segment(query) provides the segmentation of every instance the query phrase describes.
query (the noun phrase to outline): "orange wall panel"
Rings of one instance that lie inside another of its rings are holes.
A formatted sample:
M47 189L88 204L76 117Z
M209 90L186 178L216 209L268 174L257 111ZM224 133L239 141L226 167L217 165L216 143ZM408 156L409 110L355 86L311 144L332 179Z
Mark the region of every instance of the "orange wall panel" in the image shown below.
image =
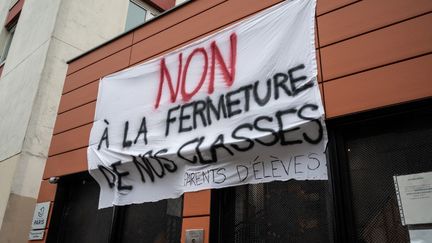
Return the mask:
M51 156L84 147L88 145L91 127L92 127L92 123L84 126L73 129L66 132L55 135L52 138L51 144L49 152L49 156Z
M88 84L79 88L68 93L63 95L61 99L58 111L59 114L64 112L91 102L96 100L98 90L99 82L98 80L96 81Z
M65 81L63 90L63 94L96 80L97 80L107 75L115 72L125 68L129 65L129 60L131 48L128 48L109 56L74 73L67 76Z
M185 233L187 229L204 229L204 243L209 243L209 239L210 221L210 216L202 216L204 217L199 217L183 218L182 228L181 241L183 243L185 243Z
M49 180L43 180L41 183L37 200L38 204L40 202L54 201L56 192L57 186L56 184L51 184L47 181Z
M150 4L154 5L160 9L165 10L167 10L175 6L175 0L147 0Z
M317 13L318 15L322 15L323 14L345 6L351 4L355 2L362 1L360 0L317 0Z
M183 215L184 217L195 216L210 215L211 190L206 190L202 191L194 192L189 192L184 194L184 200Z
M133 45L132 48L131 63L136 63L148 58L155 56L167 50L175 47L176 48L185 43L193 39L203 36L216 29L220 28L240 19L280 2L280 0L271 0L266 1L249 1L246 9L243 1L228 1L218 5L198 15L192 17L174 26Z
M87 124L93 121L96 106L96 102L92 102L87 104L86 104L58 115L55 125L53 135L57 134L76 127Z
M44 180L50 177L55 176L60 176L67 175L88 170L87 161L87 147L75 150L50 157L47 160L43 177Z
M416 18L354 38L321 49L321 60L323 72L323 79L324 81L387 64L430 52L432 51L432 31L431 27L432 19L432 13Z
M357 35L382 27L422 14L432 11L432 1L428 0L416 0L415 2L408 0L364 0L348 6L341 9L322 16L318 18L318 22L320 33L320 46L324 46Z
M432 71L431 67L432 59L432 54L391 65L350 76L323 83L324 87L326 114L327 118L331 118L357 112L400 103L432 96L432 81L431 83Z
M119 38L114 41L110 42L78 59L72 62L68 65L67 75L69 75L102 59L110 55L120 51L132 45L133 33L130 33L126 35Z
M134 44L142 40L180 23L181 22L206 10L226 0L209 0L205 1L194 1L190 2L167 15L162 18L158 18L151 22L138 29L134 31L133 42Z

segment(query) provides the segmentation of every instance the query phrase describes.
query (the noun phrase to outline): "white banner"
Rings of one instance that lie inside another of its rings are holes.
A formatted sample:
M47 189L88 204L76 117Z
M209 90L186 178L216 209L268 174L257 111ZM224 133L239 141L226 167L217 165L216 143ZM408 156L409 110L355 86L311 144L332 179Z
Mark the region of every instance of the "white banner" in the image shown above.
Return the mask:
M164 56L103 78L100 82L94 123L91 132L88 154L89 171L101 186L99 208L179 197L185 192L207 189L291 179L302 180L327 180L326 158L324 153L327 140L326 128L323 121L324 113L317 81L317 70L315 57L314 30L315 0L297 0L279 4L223 30L170 53Z

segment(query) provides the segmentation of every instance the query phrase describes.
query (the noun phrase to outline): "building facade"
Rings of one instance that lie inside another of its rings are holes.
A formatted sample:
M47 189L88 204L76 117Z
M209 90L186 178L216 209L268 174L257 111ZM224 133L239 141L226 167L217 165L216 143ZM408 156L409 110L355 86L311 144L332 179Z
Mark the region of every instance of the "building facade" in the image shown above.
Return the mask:
M95 1L80 1L0 0L0 18L2 25L0 32L0 132L0 211L0 242L27 242L34 209L47 156L67 67L66 61L124 32L131 1ZM135 1L134 4L142 4L141 8L147 7L149 17L175 5L173 0L159 3ZM132 24L141 23L146 19L135 16L135 22L128 21Z
M401 223L392 176L432 171L432 84L430 67L432 63L432 32L429 26L432 20L432 3L427 0L360 1L318 0L316 14L316 51L319 70L318 77L324 104L329 135L328 154L329 181L298 181L278 182L188 193L179 199L97 210L98 186L87 173L87 148L95 110L99 79L105 76L162 55L210 34L276 4L279 0L257 1L225 0L203 0L186 2L143 24L70 61L68 65L50 147L37 202L51 202L51 208L43 242L185 242L187 229L204 229L204 242L409 242L408 228Z

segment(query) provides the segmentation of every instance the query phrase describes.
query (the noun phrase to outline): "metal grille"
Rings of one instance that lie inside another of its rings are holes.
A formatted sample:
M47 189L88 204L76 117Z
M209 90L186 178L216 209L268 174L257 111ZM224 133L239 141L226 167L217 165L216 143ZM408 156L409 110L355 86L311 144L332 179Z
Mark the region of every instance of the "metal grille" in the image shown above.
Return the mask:
M121 236L121 242L134 242L151 243L156 242L173 243L177 243L180 239L182 220L182 198L174 199L163 200L156 202L130 205L123 207L123 218L120 232Z
M225 189L221 192L223 196L221 234L222 238L219 242L252 243L262 243L313 242L331 242L330 235L332 231L329 224L328 201L330 195L327 191L327 181L299 181L291 180L286 182L274 182L262 184L241 186L233 188Z
M111 207L98 210L99 192L99 186L95 180L87 173L82 173L78 175L73 175L63 179L59 184L53 211L53 215L47 242L67 242L92 243L121 242L152 243L156 242L173 243L180 243L181 233L182 219L183 197L175 199L170 199L147 203L124 206Z
M407 127L405 123L403 128L388 128L384 126L380 128L374 127L372 132L364 128L358 133L346 141L352 196L352 205L354 212L354 218L356 230L356 237L359 242L375 243L376 242L385 243L410 242L407 227L402 226L397 203L393 180L393 175L400 175L432 171L432 128L422 127L414 124Z
M69 180L59 183L56 198L56 203L54 204L53 215L47 242L57 242L72 243L76 242L85 243L104 243L109 242L109 234L111 225L112 213L112 208L107 208L98 210L98 201L99 187L96 181L89 177L81 178L81 176L74 180Z

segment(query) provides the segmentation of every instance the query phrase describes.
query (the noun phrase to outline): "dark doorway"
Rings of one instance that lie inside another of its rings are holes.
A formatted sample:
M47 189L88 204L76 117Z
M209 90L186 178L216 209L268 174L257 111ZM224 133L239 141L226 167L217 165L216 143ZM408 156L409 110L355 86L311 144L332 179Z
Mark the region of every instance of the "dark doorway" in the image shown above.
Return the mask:
M338 189L337 198L339 209L339 227L341 234L346 236L339 237L342 241L373 243L378 242L382 243L409 242L408 227L402 225L394 185L393 176L411 174L432 171L432 106L428 101L371 112L342 122L336 122L332 124L333 129L332 158L331 163L332 167L334 187Z
M286 182L275 182L253 185L247 185L218 190L213 190L213 197L218 198L215 203L219 203L218 207L220 216L219 222L212 221L213 238L214 242L252 243L276 243L299 242L332 242L332 228L329 210L331 195L328 191L328 181L299 181L291 180Z
M248 185L217 190L212 190L212 215L211 230L212 242L233 242L237 243L252 242L262 243L273 242L314 242L409 243L408 227L401 224L394 185L393 176L411 174L432 171L432 99L373 111L327 121L329 136L328 155L329 181L297 181L277 182L255 185Z
M122 242L163 243L176 243L180 241L182 217L182 198L175 199L163 200L156 202L112 207L98 210L99 190L99 186L95 180L86 172L75 175L68 176L61 178L59 182L50 225L50 230L48 235L47 242L68 242L93 243Z

